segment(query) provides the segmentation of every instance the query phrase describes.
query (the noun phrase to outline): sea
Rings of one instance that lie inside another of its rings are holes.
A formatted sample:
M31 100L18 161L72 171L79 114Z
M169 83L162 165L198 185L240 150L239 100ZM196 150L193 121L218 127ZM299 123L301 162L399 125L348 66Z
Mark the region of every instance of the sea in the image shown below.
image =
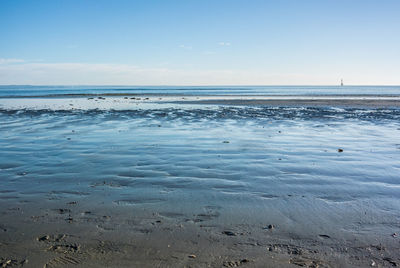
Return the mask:
M0 85L0 97L25 96L32 96L73 95L94 94L168 94L191 95L396 95L400 95L400 86L40 86L18 85Z

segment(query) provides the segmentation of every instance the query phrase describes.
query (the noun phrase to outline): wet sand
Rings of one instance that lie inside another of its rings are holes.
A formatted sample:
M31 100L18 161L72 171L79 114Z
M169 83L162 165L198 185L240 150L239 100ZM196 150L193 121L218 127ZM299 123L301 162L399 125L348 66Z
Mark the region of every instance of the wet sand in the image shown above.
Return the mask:
M177 213L158 213L154 211L138 211L133 209L117 211L103 207L89 205L84 200L51 202L48 206L32 207L27 204L15 204L2 210L2 228L0 249L3 267L189 267L345 267L390 267L398 265L398 238L392 237L387 232L387 237L361 233L343 239L335 236L317 232L312 235L301 235L303 230L299 229L294 233L287 233L281 230L279 221L273 226L266 221L255 225L246 223L221 225L209 223L209 218L216 217L212 207L205 213L184 216Z
M345 108L354 107L389 108L400 107L400 99L395 99L385 98L381 99L377 98L354 98L356 99L341 98L339 97L335 99L329 98L321 98L316 97L308 99L295 98L289 99L281 99L277 98L271 99L232 99L228 100L220 99L198 100L194 101L181 101L176 103L179 103L213 105L219 105L262 106L282 106L289 107L287 106L296 107L347 107Z
M0 99L0 177L3 186L0 190L0 266L7 267L391 267L400 265L399 167L400 121L398 99L318 99L247 99L188 96L141 96L134 99L119 97L90 98Z

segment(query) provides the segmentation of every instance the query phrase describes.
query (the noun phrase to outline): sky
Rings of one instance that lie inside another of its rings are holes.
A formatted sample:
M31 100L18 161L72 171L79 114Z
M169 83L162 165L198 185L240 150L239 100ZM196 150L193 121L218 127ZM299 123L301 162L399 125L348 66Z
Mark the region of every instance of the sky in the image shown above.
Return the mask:
M337 85L343 77L345 84L362 85L400 85L400 0L283 0L277 1L259 0L97 0L0 0L0 84L63 85Z

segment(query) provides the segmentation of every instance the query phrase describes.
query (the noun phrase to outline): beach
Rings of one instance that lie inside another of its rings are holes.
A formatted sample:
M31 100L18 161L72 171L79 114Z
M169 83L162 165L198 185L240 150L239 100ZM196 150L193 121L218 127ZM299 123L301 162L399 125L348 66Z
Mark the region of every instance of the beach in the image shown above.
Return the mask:
M128 94L97 93L76 95L17 96L0 98L0 177L2 184L0 191L0 264L4 267L391 267L400 265L400 215L399 164L400 142L400 97L396 95L274 95Z

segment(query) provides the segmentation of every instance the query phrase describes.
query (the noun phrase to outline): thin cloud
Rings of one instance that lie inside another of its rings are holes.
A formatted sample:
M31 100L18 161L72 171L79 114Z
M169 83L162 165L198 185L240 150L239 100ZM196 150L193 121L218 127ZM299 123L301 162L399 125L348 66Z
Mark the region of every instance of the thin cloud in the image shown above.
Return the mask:
M204 50L203 55L213 55L217 53L213 51L212 51L205 51Z
M181 44L179 47L183 49L190 50L192 50L192 46L189 46Z
M231 46L231 43L229 42L219 42L218 45L223 46Z
M0 65L0 84L60 85L168 85L221 85L276 84L280 84L283 80L290 84L303 84L311 81L310 78L302 75L284 74L270 74L260 71L238 70L214 70L212 69L194 70L189 67L179 69L163 68L160 66L156 68L145 68L138 66L126 64L102 64L80 63L30 63L12 64L9 60L7 64ZM316 81L314 76L314 80L317 84L322 82L320 80Z
M5 64L20 63L25 62L25 61L21 59L10 58L6 59L8 58L0 58L0 64Z

